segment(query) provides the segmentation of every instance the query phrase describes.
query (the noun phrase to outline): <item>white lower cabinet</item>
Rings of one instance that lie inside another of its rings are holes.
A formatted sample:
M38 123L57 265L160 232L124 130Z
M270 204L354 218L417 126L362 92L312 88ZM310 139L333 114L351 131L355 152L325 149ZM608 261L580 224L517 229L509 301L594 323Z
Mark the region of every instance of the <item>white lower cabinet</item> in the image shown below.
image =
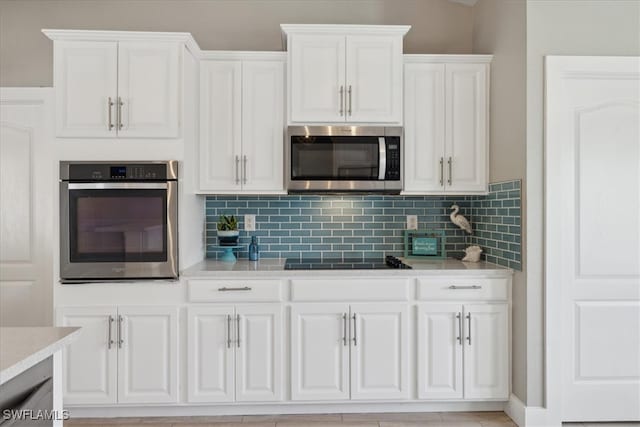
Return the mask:
M234 306L193 306L188 308L188 402L261 401L277 401L282 399L282 309L280 304L245 304Z
M296 304L291 307L291 391L293 400L388 399L399 399L408 398L408 308L406 304L383 304L377 303L341 304L311 303L307 304Z
M420 305L418 309L418 399L508 399L509 388L508 304L459 304L436 303Z
M78 326L84 328L81 336L63 351L64 377L63 388L64 402L72 404L161 403L178 402L178 375L177 361L178 338L178 307L151 306L95 307L60 307L57 312L57 324L61 326Z

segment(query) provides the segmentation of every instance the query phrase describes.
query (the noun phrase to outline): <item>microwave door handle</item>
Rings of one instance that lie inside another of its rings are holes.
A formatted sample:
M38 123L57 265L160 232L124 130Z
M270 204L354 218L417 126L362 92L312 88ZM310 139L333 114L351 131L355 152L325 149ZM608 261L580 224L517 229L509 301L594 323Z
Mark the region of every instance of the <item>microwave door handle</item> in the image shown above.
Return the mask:
M386 143L384 137L378 137L379 149L379 171L378 180L383 181L386 175Z

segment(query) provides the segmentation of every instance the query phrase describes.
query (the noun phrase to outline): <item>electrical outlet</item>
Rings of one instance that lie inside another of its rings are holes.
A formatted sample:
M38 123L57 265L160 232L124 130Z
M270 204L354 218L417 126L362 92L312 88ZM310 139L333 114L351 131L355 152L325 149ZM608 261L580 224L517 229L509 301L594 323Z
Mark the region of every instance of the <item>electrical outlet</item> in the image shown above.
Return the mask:
M418 228L418 222L417 215L407 215L407 229L410 230L417 230Z
M244 227L246 231L255 231L256 229L256 219L255 215L245 215L244 218Z

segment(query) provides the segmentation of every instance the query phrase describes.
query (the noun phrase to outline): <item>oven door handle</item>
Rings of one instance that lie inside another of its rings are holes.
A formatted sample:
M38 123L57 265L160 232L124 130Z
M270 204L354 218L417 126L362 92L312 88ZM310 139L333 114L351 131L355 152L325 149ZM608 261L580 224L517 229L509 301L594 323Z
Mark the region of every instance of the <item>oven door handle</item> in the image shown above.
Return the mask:
M386 143L384 137L378 137L379 149L379 171L378 180L383 181L386 175Z
M68 190L79 190L124 189L167 189L169 185L165 182L107 182L103 183L68 183Z

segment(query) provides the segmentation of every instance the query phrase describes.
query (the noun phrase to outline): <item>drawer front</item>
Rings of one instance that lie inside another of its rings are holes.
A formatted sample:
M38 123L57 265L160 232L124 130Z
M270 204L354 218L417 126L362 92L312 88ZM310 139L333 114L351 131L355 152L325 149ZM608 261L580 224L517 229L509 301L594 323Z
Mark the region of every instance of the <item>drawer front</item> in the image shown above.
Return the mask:
M278 280L239 280L235 279L227 280L212 280L194 279L188 281L188 297L190 302L245 302L282 301L282 281Z
M307 279L291 281L291 301L297 301L407 301L409 298L409 287L410 279L340 279L329 278L325 279L317 279L309 280Z
M424 300L507 300L509 295L509 278L479 278L469 277L465 278L457 277L449 278L418 278L417 299Z

